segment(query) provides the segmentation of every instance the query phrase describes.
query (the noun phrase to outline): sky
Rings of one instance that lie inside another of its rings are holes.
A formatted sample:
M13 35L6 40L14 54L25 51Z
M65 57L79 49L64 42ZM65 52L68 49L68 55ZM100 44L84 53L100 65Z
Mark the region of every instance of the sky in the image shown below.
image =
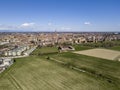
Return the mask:
M66 32L87 32L85 31L94 32L99 32L99 31L103 32L110 31L110 32L115 31L120 32L120 0L0 0L0 31L4 30L5 31L9 30L10 31L14 30L15 31L56 31L54 30L61 32L65 31Z

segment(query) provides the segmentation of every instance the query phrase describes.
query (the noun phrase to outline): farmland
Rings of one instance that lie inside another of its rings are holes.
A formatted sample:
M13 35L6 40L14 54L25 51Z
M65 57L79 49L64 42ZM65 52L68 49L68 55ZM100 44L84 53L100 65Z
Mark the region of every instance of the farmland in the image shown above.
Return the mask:
M116 61L116 62L109 60L92 57L83 55L77 54L70 52L68 52L58 53L57 48L53 47L44 47L42 48L38 48L33 52L31 56L17 59L14 60L16 61L13 65L0 75L0 89L3 90L119 90L120 88L119 83L120 85L120 63ZM78 68L84 70L85 72L78 71L71 68L69 68L69 66L73 66ZM67 64L65 64L65 65L55 61L61 61ZM48 55L51 58L47 59ZM86 48L84 47L84 49L88 49Z
M119 55L120 57L120 52L118 51L111 50L107 49L97 48L96 49L92 49L88 50L80 51L75 52L75 53L80 54L91 56L105 59L112 60L116 60Z
M96 77L90 76L86 74L74 71L74 70L64 67L54 62L49 61L42 57L33 56L31 57L16 59L16 62L10 69L3 73L5 75L1 75L0 78L0 89L3 90L49 90L70 90L105 90L103 89L107 90L107 88L111 88L108 90L115 90L112 84L111 84L106 81L100 79Z
M106 74L111 75L120 79L120 68L119 70L120 66L120 62L116 61L114 61L98 58L92 57L78 54L70 53L60 53L62 54L52 55L50 57L58 60L61 61L72 64L72 65L77 66L84 69L87 69L95 71L99 73L103 73Z

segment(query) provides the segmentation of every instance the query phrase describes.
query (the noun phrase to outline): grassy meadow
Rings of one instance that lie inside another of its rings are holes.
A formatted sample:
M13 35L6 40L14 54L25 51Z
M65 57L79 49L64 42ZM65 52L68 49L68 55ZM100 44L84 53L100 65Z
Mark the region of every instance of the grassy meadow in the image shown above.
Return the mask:
M111 47L108 49L120 51L120 46L113 46L115 47Z
M92 49L92 47L80 45L81 44L76 44L72 46L74 47L76 51L80 51L85 50Z
M119 79L120 82L120 62L118 61L112 61L104 59L92 57L78 54L76 54L68 52L69 53L63 53L49 56L52 58L60 61L66 62L65 63L70 65L71 64L73 66L75 66L84 70L93 72L99 74L101 74L107 77L107 76L109 77L113 77Z
M98 58L91 57L83 55L76 54L71 52L68 52L58 53L57 48L53 47L45 47L41 48L38 48L33 52L31 56L22 58L15 59L16 62L9 68L2 73L0 75L0 90L119 90L120 88L120 62L107 60ZM73 66L81 69L86 71L87 72L83 72L77 71L71 68L69 68L69 66ZM53 60L61 61L66 63L66 65L61 64ZM47 59L48 55L51 58Z
M58 51L57 47L43 47L39 48L39 47L34 51L33 51L31 55L44 55L54 53L58 53Z

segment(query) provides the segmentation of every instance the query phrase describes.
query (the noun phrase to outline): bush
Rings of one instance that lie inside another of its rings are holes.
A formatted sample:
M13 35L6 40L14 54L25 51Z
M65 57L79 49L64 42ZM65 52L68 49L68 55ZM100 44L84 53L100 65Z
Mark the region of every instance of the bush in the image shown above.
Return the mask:
M49 55L46 59L49 60L50 60L50 59Z

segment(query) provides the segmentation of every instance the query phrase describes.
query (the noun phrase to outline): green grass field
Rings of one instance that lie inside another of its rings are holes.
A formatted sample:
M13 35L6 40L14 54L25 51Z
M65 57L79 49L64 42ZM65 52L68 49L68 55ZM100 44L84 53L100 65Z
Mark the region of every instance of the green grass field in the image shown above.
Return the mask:
M86 70L89 69L87 70L95 71L97 73L102 73L104 75L109 75L114 77L120 79L120 62L116 61L112 61L99 58L92 57L78 54L70 53L66 52L68 53L64 53L53 55L50 56L50 57L55 59L61 61L72 64L74 66L78 66L76 67L82 68Z
M120 62L116 62L108 60L97 58L81 55L70 52L58 53L54 53L52 52L57 52L57 48L53 47L45 47L43 48L38 48L33 52L32 56L27 57L23 58L16 59L16 62L8 69L2 73L0 75L0 90L120 90ZM54 61L53 59L64 62L77 67L86 71L87 72L83 72L77 71L59 63ZM50 56L50 60L47 60L46 57ZM38 53L43 53L46 55L42 55ZM94 74L100 74L100 76L99 76ZM49 54L49 53L53 53L54 54ZM93 73L88 73L88 72L92 72ZM101 77L102 74L103 77ZM110 82L108 80L109 78Z
M110 48L109 49L120 51L120 46L115 46Z
M79 45L76 44L74 45L73 46L77 52L78 51L85 50L92 49L92 47L85 46L78 44Z
M58 51L57 47L44 47L40 48L37 48L34 52L33 50L32 55L40 55L44 54L57 53Z
M11 68L0 75L0 90L118 90L117 87L114 87L114 84L109 83L106 81L102 79L100 79L91 75L85 74L87 73L78 72L68 68L56 63L45 59L45 57L31 56L33 57L29 57L17 59L15 63Z

